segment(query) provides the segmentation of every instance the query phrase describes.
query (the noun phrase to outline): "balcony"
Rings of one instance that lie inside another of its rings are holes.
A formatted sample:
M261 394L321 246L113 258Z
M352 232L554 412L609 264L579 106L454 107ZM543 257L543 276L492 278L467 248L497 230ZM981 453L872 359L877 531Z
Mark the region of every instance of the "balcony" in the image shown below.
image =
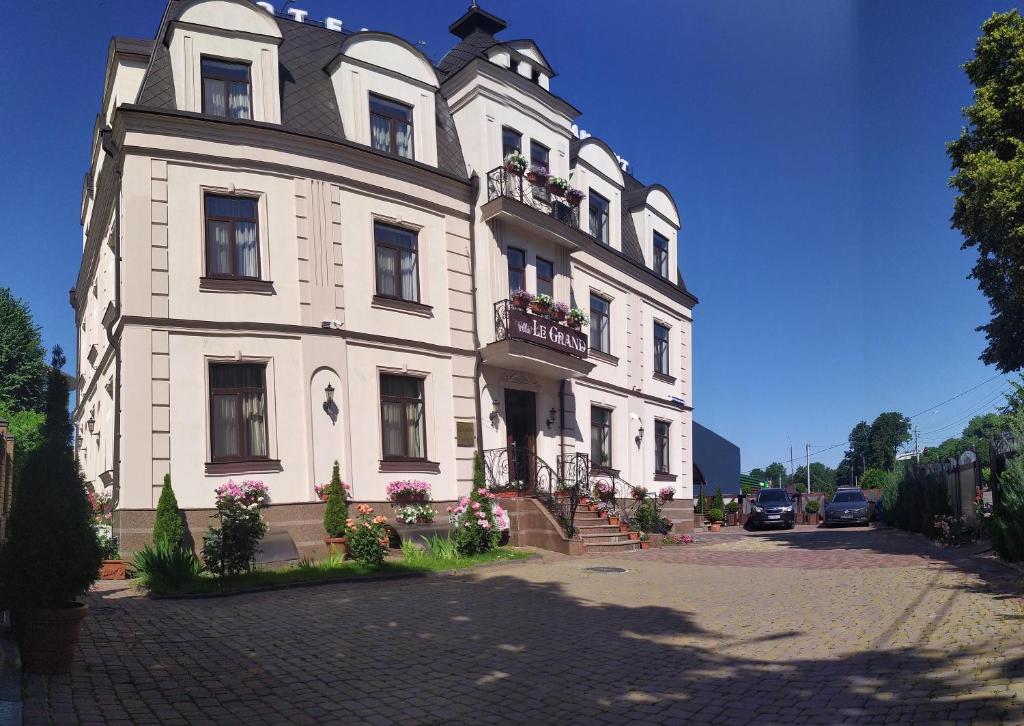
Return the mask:
M487 201L481 208L483 222L499 219L532 233L540 233L550 240L571 249L577 249L588 239L588 235L580 229L580 208L566 203L548 192L545 188L534 186L526 177L510 173L502 166L487 173Z
M586 335L580 331L542 315L530 313L515 306L508 300L501 300L494 305L495 341L483 348L482 357L485 364L515 370L523 371L550 378L561 379L585 376L593 370L595 364L587 360L588 352L588 340Z

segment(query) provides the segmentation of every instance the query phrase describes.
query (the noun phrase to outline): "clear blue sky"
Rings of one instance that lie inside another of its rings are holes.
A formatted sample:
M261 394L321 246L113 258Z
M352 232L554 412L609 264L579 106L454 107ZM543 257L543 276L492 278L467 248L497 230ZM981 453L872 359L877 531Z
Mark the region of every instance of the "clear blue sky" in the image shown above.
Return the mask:
M687 283L702 301L694 313L694 417L741 446L744 470L788 457L790 440L799 455L806 441L816 450L843 441L854 423L888 409L915 414L996 374L976 360L985 341L973 328L987 320L987 305L967 275L974 258L948 224L952 203L944 143L956 136L972 92L959 66L969 57L983 19L1012 2L771 1L522 2L483 0L482 7L510 21L504 38L534 37L559 73L551 87L585 112L579 123L630 160L640 180L668 185L682 210L680 260ZM82 245L78 211L94 116L98 110L108 40L112 34L152 38L164 3L153 0L99 0L77 3L36 1L16 5L0 25L0 44L7 58L0 104L3 138L0 198L0 283L29 301L49 345L60 343L73 354L75 329L66 291L74 284ZM348 28L382 29L419 42L435 61L454 43L446 27L464 11L469 1L301 0L295 4L315 17L339 16ZM998 379L915 419L928 443L958 433L965 417L993 402L1004 383ZM841 446L818 457L833 465L841 456Z

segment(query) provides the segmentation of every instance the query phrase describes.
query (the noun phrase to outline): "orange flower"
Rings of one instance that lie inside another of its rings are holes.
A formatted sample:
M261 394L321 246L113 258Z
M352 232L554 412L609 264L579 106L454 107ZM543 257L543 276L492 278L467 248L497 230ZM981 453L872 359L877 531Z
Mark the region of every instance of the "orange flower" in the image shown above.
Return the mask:
M370 505L366 504L358 504L357 508L360 514L371 514L374 510Z
M379 515L373 519L374 523L379 525L383 524L387 521L385 517L380 515Z
M346 521L346 525L348 528L352 528L355 526L354 521L350 518L349 517Z

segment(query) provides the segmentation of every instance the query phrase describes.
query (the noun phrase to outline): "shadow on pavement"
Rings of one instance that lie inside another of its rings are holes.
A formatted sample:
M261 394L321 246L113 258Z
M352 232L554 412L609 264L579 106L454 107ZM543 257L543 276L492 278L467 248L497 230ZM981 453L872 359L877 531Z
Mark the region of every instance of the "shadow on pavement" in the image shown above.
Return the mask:
M337 585L212 600L169 601L93 599L98 608L86 622L78 661L71 677L29 680L25 723L44 723L70 711L80 720L242 723L392 723L415 724L662 722L741 724L878 723L903 716L921 722L982 718L1009 723L1024 723L1024 709L1010 692L978 692L984 669L996 669L990 654L969 650L951 655L925 649L905 648L803 660L780 644L776 658L766 660L726 653L727 634L702 630L688 612L660 606L628 607L573 598L559 583L531 583L513 575L468 575L404 582ZM799 546L837 547L846 535L840 534L800 542ZM869 536L856 542L890 549L901 544ZM1007 661L1004 678L1019 677L1023 660Z

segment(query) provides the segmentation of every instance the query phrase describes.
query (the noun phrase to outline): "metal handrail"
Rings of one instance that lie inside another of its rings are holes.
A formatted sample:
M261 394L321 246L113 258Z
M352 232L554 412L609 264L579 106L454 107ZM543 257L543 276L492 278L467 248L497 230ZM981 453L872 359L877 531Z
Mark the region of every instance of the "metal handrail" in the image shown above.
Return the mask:
M580 211L578 205L572 205L558 198L549 192L546 187L535 185L528 180L528 175L513 174L502 166L487 172L487 187L488 201L502 197L515 200L545 214L574 229L580 229Z
M496 491L511 491L534 496L553 514L569 538L576 536L575 515L581 496L586 495L585 484L588 480L584 472L582 479L574 478L577 471L560 460L559 464L564 474L557 471L528 448L513 445L485 451L483 456L486 480L489 488ZM571 465L579 468L578 462Z

